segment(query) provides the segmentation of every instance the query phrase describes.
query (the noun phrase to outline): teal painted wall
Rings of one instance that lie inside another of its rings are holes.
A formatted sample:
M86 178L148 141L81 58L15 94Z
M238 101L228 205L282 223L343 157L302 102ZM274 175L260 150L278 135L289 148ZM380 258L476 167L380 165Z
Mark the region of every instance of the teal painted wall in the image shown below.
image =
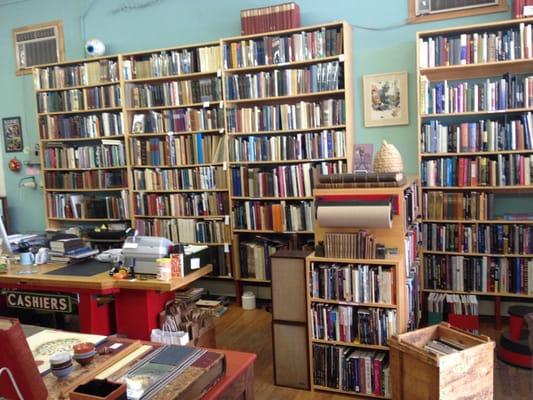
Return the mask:
M0 0L0 117L21 116L25 147L34 145L38 140L36 131L35 108L31 76L16 77L11 35L11 30L16 27L60 19L64 25L66 59L70 60L84 58L83 47L85 40L94 37L104 41L109 54L217 40L222 37L238 36L240 32L239 10L283 2L280 0L162 0L147 8L131 9L127 7L148 3L148 0L127 1L123 0ZM407 25L407 0L376 0L369 2L350 0L296 0L300 7L303 26L344 19L353 25L355 120L356 143L374 143L376 148L384 138L398 147L403 156L406 173L417 175L417 132L416 127L415 36L417 31L484 22L510 18L509 12L422 24ZM398 71L409 71L409 125L383 128L363 128L362 75ZM16 174L4 168L10 215L14 231L42 230L45 226L42 190L18 189L19 179L25 176L23 172ZM2 153L4 166L14 154L22 161L28 157L23 153Z

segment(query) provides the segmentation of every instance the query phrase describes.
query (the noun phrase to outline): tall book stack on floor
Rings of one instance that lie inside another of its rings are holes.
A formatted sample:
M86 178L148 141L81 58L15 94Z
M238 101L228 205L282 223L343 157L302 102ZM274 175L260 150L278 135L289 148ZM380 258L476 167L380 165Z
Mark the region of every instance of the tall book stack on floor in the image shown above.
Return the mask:
M278 248L301 248L313 236L313 201L312 192L317 174L344 172L348 163L353 135L351 60L351 30L348 24L340 22L323 25L227 39L222 39L224 92L231 181L231 205L233 220L235 270L239 284L270 284L270 255Z
M121 55L124 80L124 93L131 168L133 176L132 205L134 225L141 235L165 236L174 242L209 245L212 249L214 276L226 278L232 275L229 265L230 224L229 217L229 202L226 167L226 142L224 133L220 51L218 42L187 46Z
M115 223L122 227L129 225L130 217L126 154L122 113L122 98L120 84L120 75L117 56L37 67L33 71L34 84L37 106L37 120L41 146L41 162L44 174L45 205L48 228L57 228L71 225L98 226L104 223Z
M307 277L309 320L309 353L311 361L312 389L381 398L391 398L388 338L418 326L418 297L416 285L417 259L417 238L418 232L415 222L418 211L417 186L414 182L407 183L402 175L394 187L370 187L352 188L353 183L364 183L364 179L353 176L350 183L344 175L346 188L339 188L340 183L322 183L321 188L314 191L319 216L315 223L315 240L324 250L324 256L313 255L307 258ZM390 204L393 214L391 225L379 228L367 228L337 227L321 219L321 206L334 208L341 221L355 213L353 206L379 205L384 202ZM329 182L341 181L341 176L332 176ZM322 188L331 184L333 188Z
M494 298L497 326L499 322L501 297L524 298L533 295L533 244L531 238L533 218L532 196L533 192L533 68L532 19L522 19L418 33L418 59L420 150L424 256L424 293L438 292L457 295L475 294L485 299Z

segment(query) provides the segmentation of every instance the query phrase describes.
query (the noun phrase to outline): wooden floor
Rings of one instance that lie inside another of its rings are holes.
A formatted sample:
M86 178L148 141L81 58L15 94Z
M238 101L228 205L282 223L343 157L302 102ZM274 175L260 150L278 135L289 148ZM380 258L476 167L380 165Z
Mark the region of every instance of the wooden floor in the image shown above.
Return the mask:
M273 384L273 374L271 328L271 314L263 309L259 309L251 311L245 311L235 306L230 306L227 312L216 321L217 348L230 349L256 353L257 359L255 366L255 387L256 399L260 400L283 399L299 400L308 399L320 400L333 399L353 399L354 397L335 395L325 392L311 392L279 387ZM533 400L533 372L509 366L495 359L495 400ZM483 333L494 338L500 334L492 328L492 324L485 323L482 329Z

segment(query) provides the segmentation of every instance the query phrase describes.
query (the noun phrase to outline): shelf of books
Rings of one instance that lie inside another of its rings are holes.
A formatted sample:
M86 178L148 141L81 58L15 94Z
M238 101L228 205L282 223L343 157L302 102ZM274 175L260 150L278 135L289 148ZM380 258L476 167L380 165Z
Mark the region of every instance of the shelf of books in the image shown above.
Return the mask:
M532 19L519 19L486 24L457 27L444 30L419 32L417 36L420 154L420 174L421 186L424 293L441 292L452 294L474 294L496 299L495 310L499 326L500 297L527 298L533 296L533 243L531 239L533 216L532 202L533 190L533 66Z
M48 228L58 228L82 223L88 229L105 224L111 229L125 230L129 225L129 190L122 110L122 98L117 57L103 57L37 67L33 71L33 77L37 108L37 119L41 148L41 164L43 169L44 197Z
M239 283L270 284L270 255L280 248L301 248L312 242L313 226L313 204L312 189L317 175L346 171L350 158L353 135L353 111L351 47L351 27L343 21L276 32L222 39L225 124L228 142L234 262L236 278ZM239 298L242 285L237 285Z
M126 135L129 146L132 180L132 201L131 205L133 224L141 235L164 236L176 242L211 246L215 277L232 278L230 254L231 235L226 145L221 70L221 55L219 42L209 43L123 54L120 58L123 75L123 84L126 121Z
M366 183L335 183L321 183L314 192L317 215L314 228L317 251L307 259L306 275L308 292L309 328L309 354L311 362L312 389L379 398L391 398L388 337L418 327L418 303L417 272L418 268L417 243L418 188L415 181L401 183L396 187L365 187ZM361 208L386 207L386 215L392 214L392 220L379 227L350 227L342 221L365 212ZM336 215L338 223L324 218L325 214Z

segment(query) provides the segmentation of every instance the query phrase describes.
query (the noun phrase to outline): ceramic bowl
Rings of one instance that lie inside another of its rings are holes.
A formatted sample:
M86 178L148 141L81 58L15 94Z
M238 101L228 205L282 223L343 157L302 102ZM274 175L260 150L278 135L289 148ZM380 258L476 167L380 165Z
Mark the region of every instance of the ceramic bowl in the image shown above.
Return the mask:
M50 356L49 361L51 366L55 366L53 365L59 366L66 363L71 361L72 357L70 353L68 352L56 352Z
M73 345L72 349L73 347L74 354L81 354L88 353L94 350L95 350L95 346L93 343L87 342L82 342L84 343L80 343Z
M96 356L96 351L93 351L88 353L82 354L75 354L73 358L81 365L87 365L93 361L95 354Z
M60 379L67 377L72 371L73 369L73 365L71 362L67 367L59 369L56 369L52 368L51 371L53 375Z

